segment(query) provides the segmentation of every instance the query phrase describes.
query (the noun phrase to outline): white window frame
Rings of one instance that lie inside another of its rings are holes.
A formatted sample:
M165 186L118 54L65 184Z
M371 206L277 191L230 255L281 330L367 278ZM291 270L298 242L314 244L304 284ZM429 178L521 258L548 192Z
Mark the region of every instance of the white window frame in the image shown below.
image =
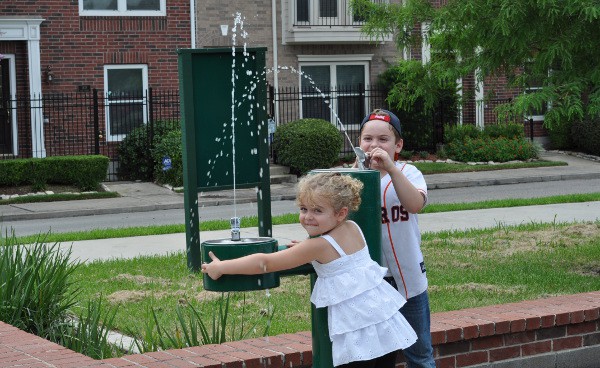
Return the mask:
M545 121L545 114L541 114L543 115L526 115L525 118L527 120L531 120L535 122ZM530 92L531 91L536 91L541 89L543 87L539 86L532 86L534 87L529 87L524 89L523 93L526 94ZM551 107L551 101L547 101L546 104L546 109L544 110L548 111ZM552 71L550 69L547 74L550 75Z
M337 70L336 66L345 65L362 65L364 69L365 88L369 83L369 66L374 54L359 54L355 55L299 55L298 58L300 72L299 77L300 96L299 107L300 117L303 118L302 89L301 90L303 76L302 69L307 66L330 66L330 86L336 86L336 91L329 95L326 95L330 102L330 122L337 124L338 98L345 95L340 95L337 88ZM365 111L370 111L368 105L369 97L366 92L364 102ZM345 130L358 129L358 124L352 124L352 126L345 126Z
M112 134L111 130L110 113L110 109L111 105L125 102L132 103L140 102L144 106L143 110L143 119L142 124L146 125L148 121L147 104L147 97L145 94L148 90L148 66L145 64L113 64L104 66L104 95L106 99L105 106L105 123L107 139L111 141L120 141L126 137L126 134ZM141 69L142 73L143 86L142 89L142 98L133 98L128 100L112 101L108 98L108 70L112 69Z
M166 16L166 0L160 0L160 10L138 10L128 11L126 7L126 0L118 0L118 10L86 10L83 6L84 0L78 0L79 4L79 15L82 16Z

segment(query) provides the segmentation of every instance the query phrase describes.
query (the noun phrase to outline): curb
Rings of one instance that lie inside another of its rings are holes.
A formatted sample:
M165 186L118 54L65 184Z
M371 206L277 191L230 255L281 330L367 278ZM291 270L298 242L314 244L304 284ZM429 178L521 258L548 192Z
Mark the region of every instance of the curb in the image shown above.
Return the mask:
M427 182L427 175L425 179L428 184L428 190L459 188L463 187L486 186L532 183L539 182L562 181L568 180L599 179L600 177L600 172L596 173L567 174L540 176L520 177L492 179L471 180L465 181L458 181L454 180L446 182L441 181L436 183Z
M7 221L36 220L63 217L70 217L115 214L124 213L147 212L163 210L184 209L183 199L180 203L171 203L108 208L90 209L78 209L58 211L32 212L17 214L10 214L0 215L0 221ZM522 177L514 177L476 180L428 182L428 190L460 188L464 187L487 186L556 181L584 179L600 179L600 172L597 173L568 174ZM199 202L199 207L205 207L225 205L230 205L234 204L233 198L229 197L222 197L218 198L201 198ZM276 201L295 200L295 193L281 193L280 189L278 194L271 193L271 202ZM244 197L237 197L235 202L239 204L249 203L253 203L257 202L255 194ZM427 182L427 176L425 178Z

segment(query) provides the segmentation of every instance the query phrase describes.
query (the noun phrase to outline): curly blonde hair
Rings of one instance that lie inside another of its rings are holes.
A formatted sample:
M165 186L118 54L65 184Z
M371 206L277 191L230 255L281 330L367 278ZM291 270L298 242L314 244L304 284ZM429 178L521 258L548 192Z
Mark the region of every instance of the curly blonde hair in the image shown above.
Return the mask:
M348 175L332 172L324 172L322 173L310 174L301 178L297 186L296 205L302 204L312 206L321 205L325 202L332 206L337 214L343 207L347 207L350 212L358 211L361 201L361 194L364 184L359 180Z

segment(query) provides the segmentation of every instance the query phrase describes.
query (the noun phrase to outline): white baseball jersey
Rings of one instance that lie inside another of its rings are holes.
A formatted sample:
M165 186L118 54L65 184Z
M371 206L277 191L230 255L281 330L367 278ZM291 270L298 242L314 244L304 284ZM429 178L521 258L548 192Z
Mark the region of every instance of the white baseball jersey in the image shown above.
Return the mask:
M418 224L417 214L408 213L401 204L392 183L389 174L381 179L382 217L382 251L388 272L388 276L393 276L400 292L406 299L423 293L427 288L427 282L426 271L420 246L421 242L421 235ZM414 166L406 163L396 162L396 166L400 168L402 172L415 187L427 200L427 188L425 180L421 172Z

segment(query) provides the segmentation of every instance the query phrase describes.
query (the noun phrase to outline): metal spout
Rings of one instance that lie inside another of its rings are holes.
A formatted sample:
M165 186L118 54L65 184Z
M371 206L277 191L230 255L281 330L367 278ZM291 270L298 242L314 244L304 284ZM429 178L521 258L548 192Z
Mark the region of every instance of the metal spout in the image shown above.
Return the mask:
M370 165L370 158L368 154L363 151L360 147L356 147L355 146L354 151L357 157L358 169L363 170L368 169Z
M239 241L241 240L240 231L240 218L238 217L233 217L230 219L231 231L231 240L234 241Z

